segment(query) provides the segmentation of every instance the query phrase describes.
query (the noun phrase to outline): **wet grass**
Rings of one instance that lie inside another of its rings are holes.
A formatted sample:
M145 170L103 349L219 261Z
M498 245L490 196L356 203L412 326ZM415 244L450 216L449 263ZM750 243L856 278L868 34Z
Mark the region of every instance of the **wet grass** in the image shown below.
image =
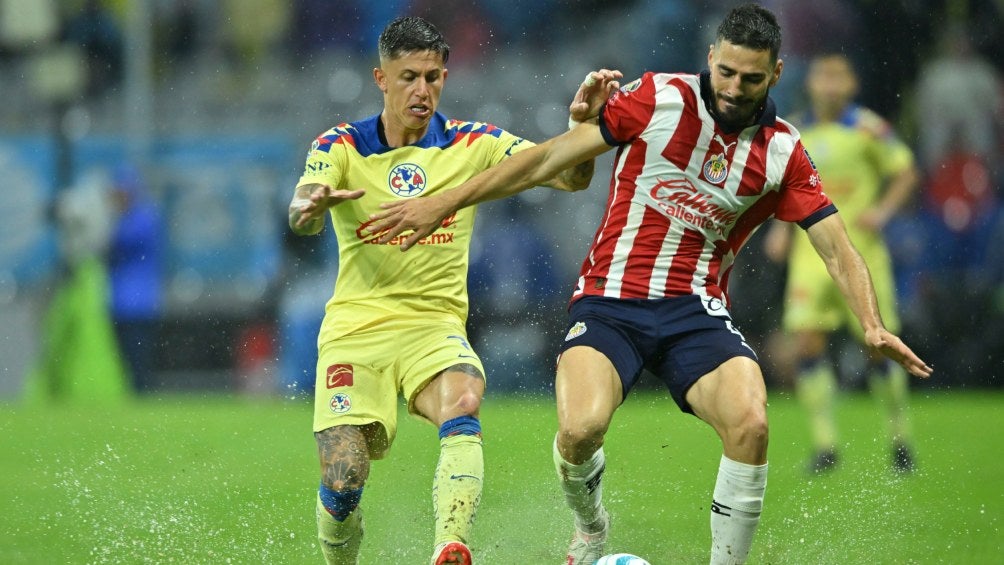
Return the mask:
M318 563L312 511L318 473L307 404L222 397L163 397L142 399L120 407L5 407L0 413L0 537L0 564L98 563ZM810 477L803 472L808 453L803 415L787 395L771 396L771 466L766 505L750 563L992 563L1004 556L1004 393L974 392L915 395L912 403L919 470L907 478L893 474L881 415L868 396L846 396L840 409L843 464L828 476ZM659 395L635 393L618 413L608 437L605 500L614 520L609 550L637 553L656 563L707 563L708 506L720 452L712 431ZM570 518L555 484L549 453L555 418L550 398L487 398L483 415L488 476L472 547L483 564L559 564L570 533ZM362 563L427 563L431 540L431 478L438 446L432 428L403 415L398 440L388 459L375 464L364 498L367 527Z

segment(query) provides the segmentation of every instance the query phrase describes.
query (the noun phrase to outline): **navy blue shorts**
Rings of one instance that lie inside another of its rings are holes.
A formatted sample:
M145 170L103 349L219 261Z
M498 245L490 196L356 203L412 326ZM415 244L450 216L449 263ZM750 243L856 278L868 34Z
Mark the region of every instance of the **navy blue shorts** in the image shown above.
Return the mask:
M690 296L659 299L616 299L604 297L586 296L574 301L570 308L566 337L559 352L581 345L592 347L602 353L612 362L620 377L625 398L645 368L661 379L682 411L694 413L685 399L686 392L700 378L731 358L740 356L758 360L755 353L732 323L729 312L720 300Z

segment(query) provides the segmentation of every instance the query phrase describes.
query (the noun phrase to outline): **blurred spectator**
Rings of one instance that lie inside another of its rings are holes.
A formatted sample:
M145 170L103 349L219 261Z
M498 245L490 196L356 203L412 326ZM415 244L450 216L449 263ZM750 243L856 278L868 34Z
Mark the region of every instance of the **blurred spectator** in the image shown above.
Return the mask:
M124 164L115 171L113 179L113 197L118 217L111 239L108 254L108 264L111 283L111 309L118 341L129 368L135 388L139 392L149 391L154 385L154 358L158 340L157 331L163 310L163 251L166 232L159 206L149 194L138 169Z
M939 47L939 53L922 67L917 89L919 120L923 125L919 130L921 152L928 169L935 169L954 153L976 156L988 163L996 163L999 156L999 130L1004 111L1003 85L996 69L973 50L964 24L957 23L948 25Z
M29 377L25 394L29 401L61 400L70 401L105 402L122 400L128 393L127 377L114 334L108 301L108 278L102 255L107 249L114 216L109 191L109 182L104 171L92 171L61 193L56 203L55 215L60 234L61 249L65 266L44 320L41 350L35 371Z

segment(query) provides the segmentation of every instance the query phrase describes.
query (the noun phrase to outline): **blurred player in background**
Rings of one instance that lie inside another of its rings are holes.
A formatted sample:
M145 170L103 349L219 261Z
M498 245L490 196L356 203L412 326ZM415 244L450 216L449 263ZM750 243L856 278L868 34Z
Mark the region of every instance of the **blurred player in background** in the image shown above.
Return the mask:
M433 197L383 204L384 211L373 216L387 240L413 228L403 249L436 230L443 218L468 205L517 193L574 164L618 147L605 215L586 258L573 295L568 328L557 367L556 390L559 427L552 453L566 501L574 513L575 531L565 562L571 565L590 564L603 555L610 524L601 496L605 460L602 444L613 415L645 368L662 378L679 407L709 423L722 439L723 451L711 505L711 564L744 563L760 517L766 482L768 433L765 384L754 353L730 319L727 284L734 258L753 230L771 216L801 225L840 286L865 332L866 343L905 365L915 375L926 377L932 370L883 325L865 264L850 242L836 208L823 193L819 178L793 127L778 118L767 91L781 78L780 29L772 12L750 3L728 13L708 54L709 70L698 75L649 73L622 88L603 107L597 124L587 123L516 156L455 189ZM660 481L672 480L661 470L654 470Z
M339 246L339 269L333 297L329 300L319 335L314 424L322 473L316 508L320 544L327 563L357 563L363 531L360 501L373 459L384 458L396 434L399 393L404 395L409 412L438 426L441 450L433 484L435 523L433 564L469 564L472 558L467 544L482 490L483 462L479 409L485 386L485 369L468 341L465 326L468 311L467 280L468 255L475 210L466 209L441 221L441 231L425 240L415 254L398 253L399 238L383 244L369 228L369 215L379 210L378 204L392 198L407 199L451 188L533 144L489 124L448 119L436 110L447 75L448 44L436 28L422 18L406 17L389 23L378 40L380 63L373 76L385 99L382 114L332 128L314 141L289 208L289 227L299 235L319 234L330 211ZM597 107L617 85L611 72L597 72L593 84L581 86L571 109L573 118L586 119L585 109ZM541 184L566 191L587 188L594 166L588 161L542 180Z
M851 239L869 267L885 325L891 332L899 332L892 263L881 234L884 226L909 198L919 179L910 149L897 138L887 122L873 112L853 103L859 85L851 62L845 55L834 53L816 56L811 62L806 84L812 110L797 122L806 148L810 151L826 187L826 193L839 207ZM808 469L815 473L832 468L838 460L833 404L838 382L826 348L837 331L846 327L862 340L861 330L854 322L853 313L841 299L840 290L817 259L809 238L797 233L792 240L790 225L776 222L765 238L767 257L779 261L789 260L783 328L793 336L798 356L797 395L809 414L814 453ZM892 446L892 462L896 470L907 471L913 468L907 417L908 378L902 368L876 352L870 350L867 361L868 383L888 413Z

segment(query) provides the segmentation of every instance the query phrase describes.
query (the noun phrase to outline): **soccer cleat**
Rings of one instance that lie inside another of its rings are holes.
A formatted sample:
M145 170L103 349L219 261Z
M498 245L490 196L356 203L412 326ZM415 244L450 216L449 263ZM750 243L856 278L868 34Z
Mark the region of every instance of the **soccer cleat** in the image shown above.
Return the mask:
M457 541L440 543L435 549L431 563L433 565L472 565L472 558L470 550L464 543Z
M574 536L567 553L566 565L591 565L604 555L604 547L609 532L610 518L606 511L602 510L600 520L603 526L599 533L586 534L576 529Z
M893 448L892 456L893 466L896 471L900 473L909 473L913 471L915 466L910 448L906 444L898 443Z
M838 457L836 451L832 449L822 451L818 452L810 462L808 468L808 472L815 474L823 473L832 469L838 464Z

